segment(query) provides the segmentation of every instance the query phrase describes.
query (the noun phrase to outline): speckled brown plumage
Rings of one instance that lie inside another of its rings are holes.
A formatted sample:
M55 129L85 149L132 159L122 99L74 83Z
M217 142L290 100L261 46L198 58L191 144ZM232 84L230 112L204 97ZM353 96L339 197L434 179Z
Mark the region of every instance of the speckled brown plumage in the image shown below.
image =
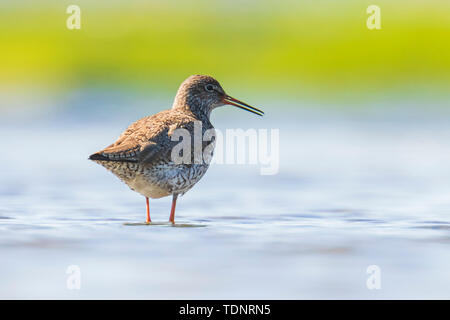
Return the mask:
M171 220L173 222L175 203L177 196L186 192L196 184L203 176L210 165L206 161L177 164L171 158L172 149L180 142L171 140L172 135L176 129L186 129L191 135L191 160L195 159L194 146L194 126L201 124L202 134L213 127L209 120L210 113L214 108L227 104L231 104L254 113L262 115L261 111L226 95L219 83L213 77L198 75L188 78L181 84L174 101L172 108L141 119L130 125L113 144L93 154L89 158L112 172L131 188L148 198L159 198L173 194L173 201ZM211 143L214 149L214 138L212 142L202 142L202 150ZM150 218L148 214L148 222Z

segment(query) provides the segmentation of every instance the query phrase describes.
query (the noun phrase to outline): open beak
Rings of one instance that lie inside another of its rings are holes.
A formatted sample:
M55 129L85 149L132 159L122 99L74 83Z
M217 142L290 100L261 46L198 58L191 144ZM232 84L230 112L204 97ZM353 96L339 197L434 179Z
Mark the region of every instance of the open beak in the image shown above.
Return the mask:
M247 111L251 112L260 116L264 116L264 112L245 103L238 100L227 95L226 95L223 100L224 103L230 105L232 105Z

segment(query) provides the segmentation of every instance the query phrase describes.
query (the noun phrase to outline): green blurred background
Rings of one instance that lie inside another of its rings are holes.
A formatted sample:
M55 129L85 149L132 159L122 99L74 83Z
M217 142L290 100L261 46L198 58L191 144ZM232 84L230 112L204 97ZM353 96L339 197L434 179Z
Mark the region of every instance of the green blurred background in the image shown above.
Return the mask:
M142 92L156 91L171 95L181 81L191 74L208 74L217 78L232 94L237 91L279 97L310 99L320 101L357 103L386 96L413 99L418 96L447 101L450 84L450 0L414 0L340 1L321 0L311 1L161 1L113 0L29 1L1 1L0 10L1 45L0 56L0 92L34 92L60 94L79 88L135 91ZM81 7L81 30L70 30L65 26L68 15L65 10L71 3ZM366 9L371 3L381 7L381 30L368 30ZM9 104L4 102L1 107L8 108Z

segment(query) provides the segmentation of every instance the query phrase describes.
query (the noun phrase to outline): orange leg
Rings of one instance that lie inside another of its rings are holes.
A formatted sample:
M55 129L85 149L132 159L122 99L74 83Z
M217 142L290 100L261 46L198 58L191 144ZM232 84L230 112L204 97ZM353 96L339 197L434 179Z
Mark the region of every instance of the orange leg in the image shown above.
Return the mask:
M170 217L169 221L173 223L171 224L175 224L174 218L175 216L175 211L177 196L178 196L177 194L173 194L173 197L171 210Z
M146 223L150 223L151 221L150 215L149 204L149 199L150 198L146 197L146 201L147 215Z

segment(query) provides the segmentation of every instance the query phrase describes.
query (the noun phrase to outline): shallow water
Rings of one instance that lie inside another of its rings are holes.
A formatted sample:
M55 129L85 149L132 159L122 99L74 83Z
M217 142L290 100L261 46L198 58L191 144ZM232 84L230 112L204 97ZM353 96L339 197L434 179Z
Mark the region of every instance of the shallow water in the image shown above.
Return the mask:
M152 220L162 224L145 225L145 198L133 192L105 169L87 160L87 156L110 143L137 116L125 114L102 123L101 115L93 114L84 122L79 114L66 113L34 121L2 121L0 133L3 152L0 162L0 298L94 298L207 299L226 298L245 299L352 298L450 298L450 126L445 117L418 116L405 118L396 114L338 115L320 111L313 113L300 110L285 117L267 115L264 120L233 110L217 110L213 122L219 129L262 127L280 128L280 171L277 175L261 176L257 165L213 165L203 179L177 203L177 228L169 225L170 198L151 200ZM66 269L71 265L79 266L81 273L81 289L68 290ZM366 283L369 275L366 271L369 265L377 265L381 271L381 289L368 290ZM239 120L221 116L231 112L240 116Z

